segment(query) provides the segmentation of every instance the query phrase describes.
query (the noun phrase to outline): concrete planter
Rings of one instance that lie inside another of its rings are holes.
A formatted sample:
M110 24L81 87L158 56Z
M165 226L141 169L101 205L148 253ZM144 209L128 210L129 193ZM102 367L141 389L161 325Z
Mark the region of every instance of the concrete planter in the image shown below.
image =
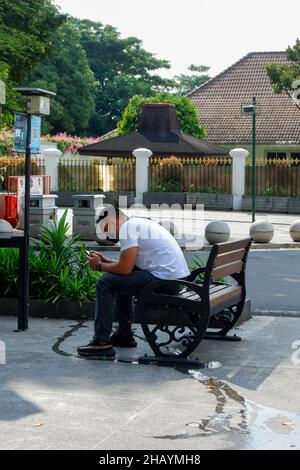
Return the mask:
M119 197L127 197L127 206L129 207L133 205L134 204L135 194L133 191L128 191L130 192L104 192L103 194L106 196L104 200L104 203L111 204L115 202L116 200L119 201Z
M290 198L288 200L288 212L293 214L300 214L300 197Z
M289 197L276 197L256 196L256 212L267 212L284 213L288 213L288 203ZM252 207L252 200L251 196L243 196L242 203L242 211L251 211Z
M78 302L71 301L58 304L45 303L41 300L37 299L30 299L30 317L35 318L69 319L70 320L80 320L84 319L91 320L94 318L95 307L95 303L85 303L80 306ZM18 301L14 298L0 298L1 308L0 316L18 316ZM250 319L251 315L251 304L250 299L246 300L244 309L239 320L238 325ZM139 319L136 313L135 314L134 321L139 323ZM116 321L115 317L113 321Z
M89 194L93 195L98 193L90 193L81 191L76 192L55 192L58 196L56 203L58 207L73 207L74 200L73 196L84 194ZM127 196L127 202L130 207L134 202L134 192L100 192L98 194L103 194L107 197L104 200L105 203L111 203L116 200L118 200L119 196Z
M58 319L62 318L67 319L78 319L87 318L91 319L94 317L95 305L94 303L83 303L81 306L78 302L72 301L55 304L49 303L45 303L41 300L37 299L30 299L30 307L29 311L30 317L37 318L51 318ZM0 298L1 308L1 315L6 316L17 316L18 312L18 300L15 298Z
M213 210L232 210L233 206L233 198L232 194L222 194L200 193L196 193L186 192L186 204L192 204L193 208L198 204L204 204L204 209Z
M169 204L167 205L179 204L182 208L186 202L186 198L185 193L179 192L147 192L143 194L143 204L147 207L151 207L151 204Z

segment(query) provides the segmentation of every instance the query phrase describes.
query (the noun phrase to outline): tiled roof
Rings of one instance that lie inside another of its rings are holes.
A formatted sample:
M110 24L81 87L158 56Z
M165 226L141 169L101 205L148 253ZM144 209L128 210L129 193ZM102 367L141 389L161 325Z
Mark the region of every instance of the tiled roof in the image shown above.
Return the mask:
M220 74L189 94L188 96L197 107L200 116L201 122L207 129L207 141L217 144L234 143L250 143L252 139L252 117L241 113L241 105L251 103L253 95L257 97L257 143L265 144L286 143L294 144L300 143L300 111L286 94L277 95L273 91L266 70L266 64L271 63L283 64L287 62L286 52L255 52L247 55Z

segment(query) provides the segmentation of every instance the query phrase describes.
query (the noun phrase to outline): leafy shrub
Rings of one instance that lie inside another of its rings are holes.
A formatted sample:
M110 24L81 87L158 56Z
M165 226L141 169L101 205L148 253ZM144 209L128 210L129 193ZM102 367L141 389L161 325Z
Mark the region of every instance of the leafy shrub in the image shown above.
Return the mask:
M95 298L96 282L101 273L91 271L88 265L84 247L80 248L76 246L78 242L78 236L74 235L69 237L67 234L69 227L66 221L67 211L58 222L53 220L53 225L48 227L44 226L41 232L41 240L34 242L30 249L29 265L30 267L30 294L31 298L37 298L51 303L66 301L93 302ZM1 280L0 289L0 296L7 297L16 297L18 293L18 251L13 249L0 249L0 276Z
M197 269L201 267L205 267L207 262L207 260L203 261L200 257L199 255L194 255L194 256L189 264L189 267L190 271L196 270ZM204 273L200 273L196 278L197 281L203 282L204 280Z
M17 249L5 249L3 247L0 251L0 280L1 278L0 287L0 297L16 297L18 293L18 269L19 255Z
M224 192L224 190L220 187L212 186L196 186L193 184L191 184L188 191L190 192L199 193L218 194L223 194Z
M279 196L283 196L283 193L275 186L270 186L272 187L267 187L263 192L263 196L270 197Z
M1 130L0 135L0 156L12 155L13 143L13 132L11 131Z
M196 270L198 268L202 267L206 267L208 259L207 257L207 259L203 261L200 257L199 255L195 255L189 264L189 267L190 271ZM219 278L217 282L226 284L230 283L231 284L232 283L232 279L222 277L220 278ZM205 272L198 274L195 280L200 282L200 283L204 282Z
M159 160L158 166L159 170L159 177L160 183L155 187L152 190L156 192L179 192L182 190L182 186L180 183L183 166L182 161L178 158L173 155L172 156Z
M42 137L42 142L53 142L57 144L57 146L62 153L70 152L71 153L76 154L79 148L85 145L91 144L96 142L100 138L88 138L90 137L82 138L75 135L71 136L64 133L54 135L46 135Z
M159 184L152 189L153 192L179 192L181 191L181 187L179 183L171 179L169 180L163 180L162 183Z

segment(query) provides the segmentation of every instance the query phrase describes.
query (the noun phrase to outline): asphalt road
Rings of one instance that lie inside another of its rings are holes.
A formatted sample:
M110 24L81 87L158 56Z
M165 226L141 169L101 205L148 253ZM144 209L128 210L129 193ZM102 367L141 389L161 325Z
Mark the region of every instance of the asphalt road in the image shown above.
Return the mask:
M268 250L264 251L254 251L250 253L248 262L247 279L247 294L251 298L253 310L268 310L275 314L296 314L300 316L300 250L277 250L275 251Z
M250 252L247 265L247 295L251 300L253 313L263 314L300 316L300 250L280 250L254 250ZM189 265L196 253L186 253ZM116 252L106 253L107 257L116 258L120 255ZM198 254L203 260L207 258L208 252Z
M254 250L250 252L247 264L247 296L251 299L253 312L277 315L292 315L300 316L300 250L280 250ZM208 254L201 254L201 257L206 257ZM193 255L189 254L188 256L189 260Z

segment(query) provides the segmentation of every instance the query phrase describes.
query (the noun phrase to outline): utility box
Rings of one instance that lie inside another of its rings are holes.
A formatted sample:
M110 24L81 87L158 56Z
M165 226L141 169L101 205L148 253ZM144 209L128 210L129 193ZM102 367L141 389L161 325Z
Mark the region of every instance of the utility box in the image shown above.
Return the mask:
M73 218L73 232L80 235L81 239L86 240L97 240L96 227L96 221L101 212L103 208L104 204L105 195L101 194L94 195L94 194L79 194L71 196L74 201Z
M44 96L29 96L27 99L27 111L29 114L44 115L49 115L50 113L50 100L48 97Z
M47 224L50 220L54 219L57 213L57 208L55 204L55 201L58 196L56 195L30 195L30 214L29 218L30 228L30 236L35 237L39 237L41 229L41 225ZM23 210L21 210L20 218L18 228L23 230L24 224Z

